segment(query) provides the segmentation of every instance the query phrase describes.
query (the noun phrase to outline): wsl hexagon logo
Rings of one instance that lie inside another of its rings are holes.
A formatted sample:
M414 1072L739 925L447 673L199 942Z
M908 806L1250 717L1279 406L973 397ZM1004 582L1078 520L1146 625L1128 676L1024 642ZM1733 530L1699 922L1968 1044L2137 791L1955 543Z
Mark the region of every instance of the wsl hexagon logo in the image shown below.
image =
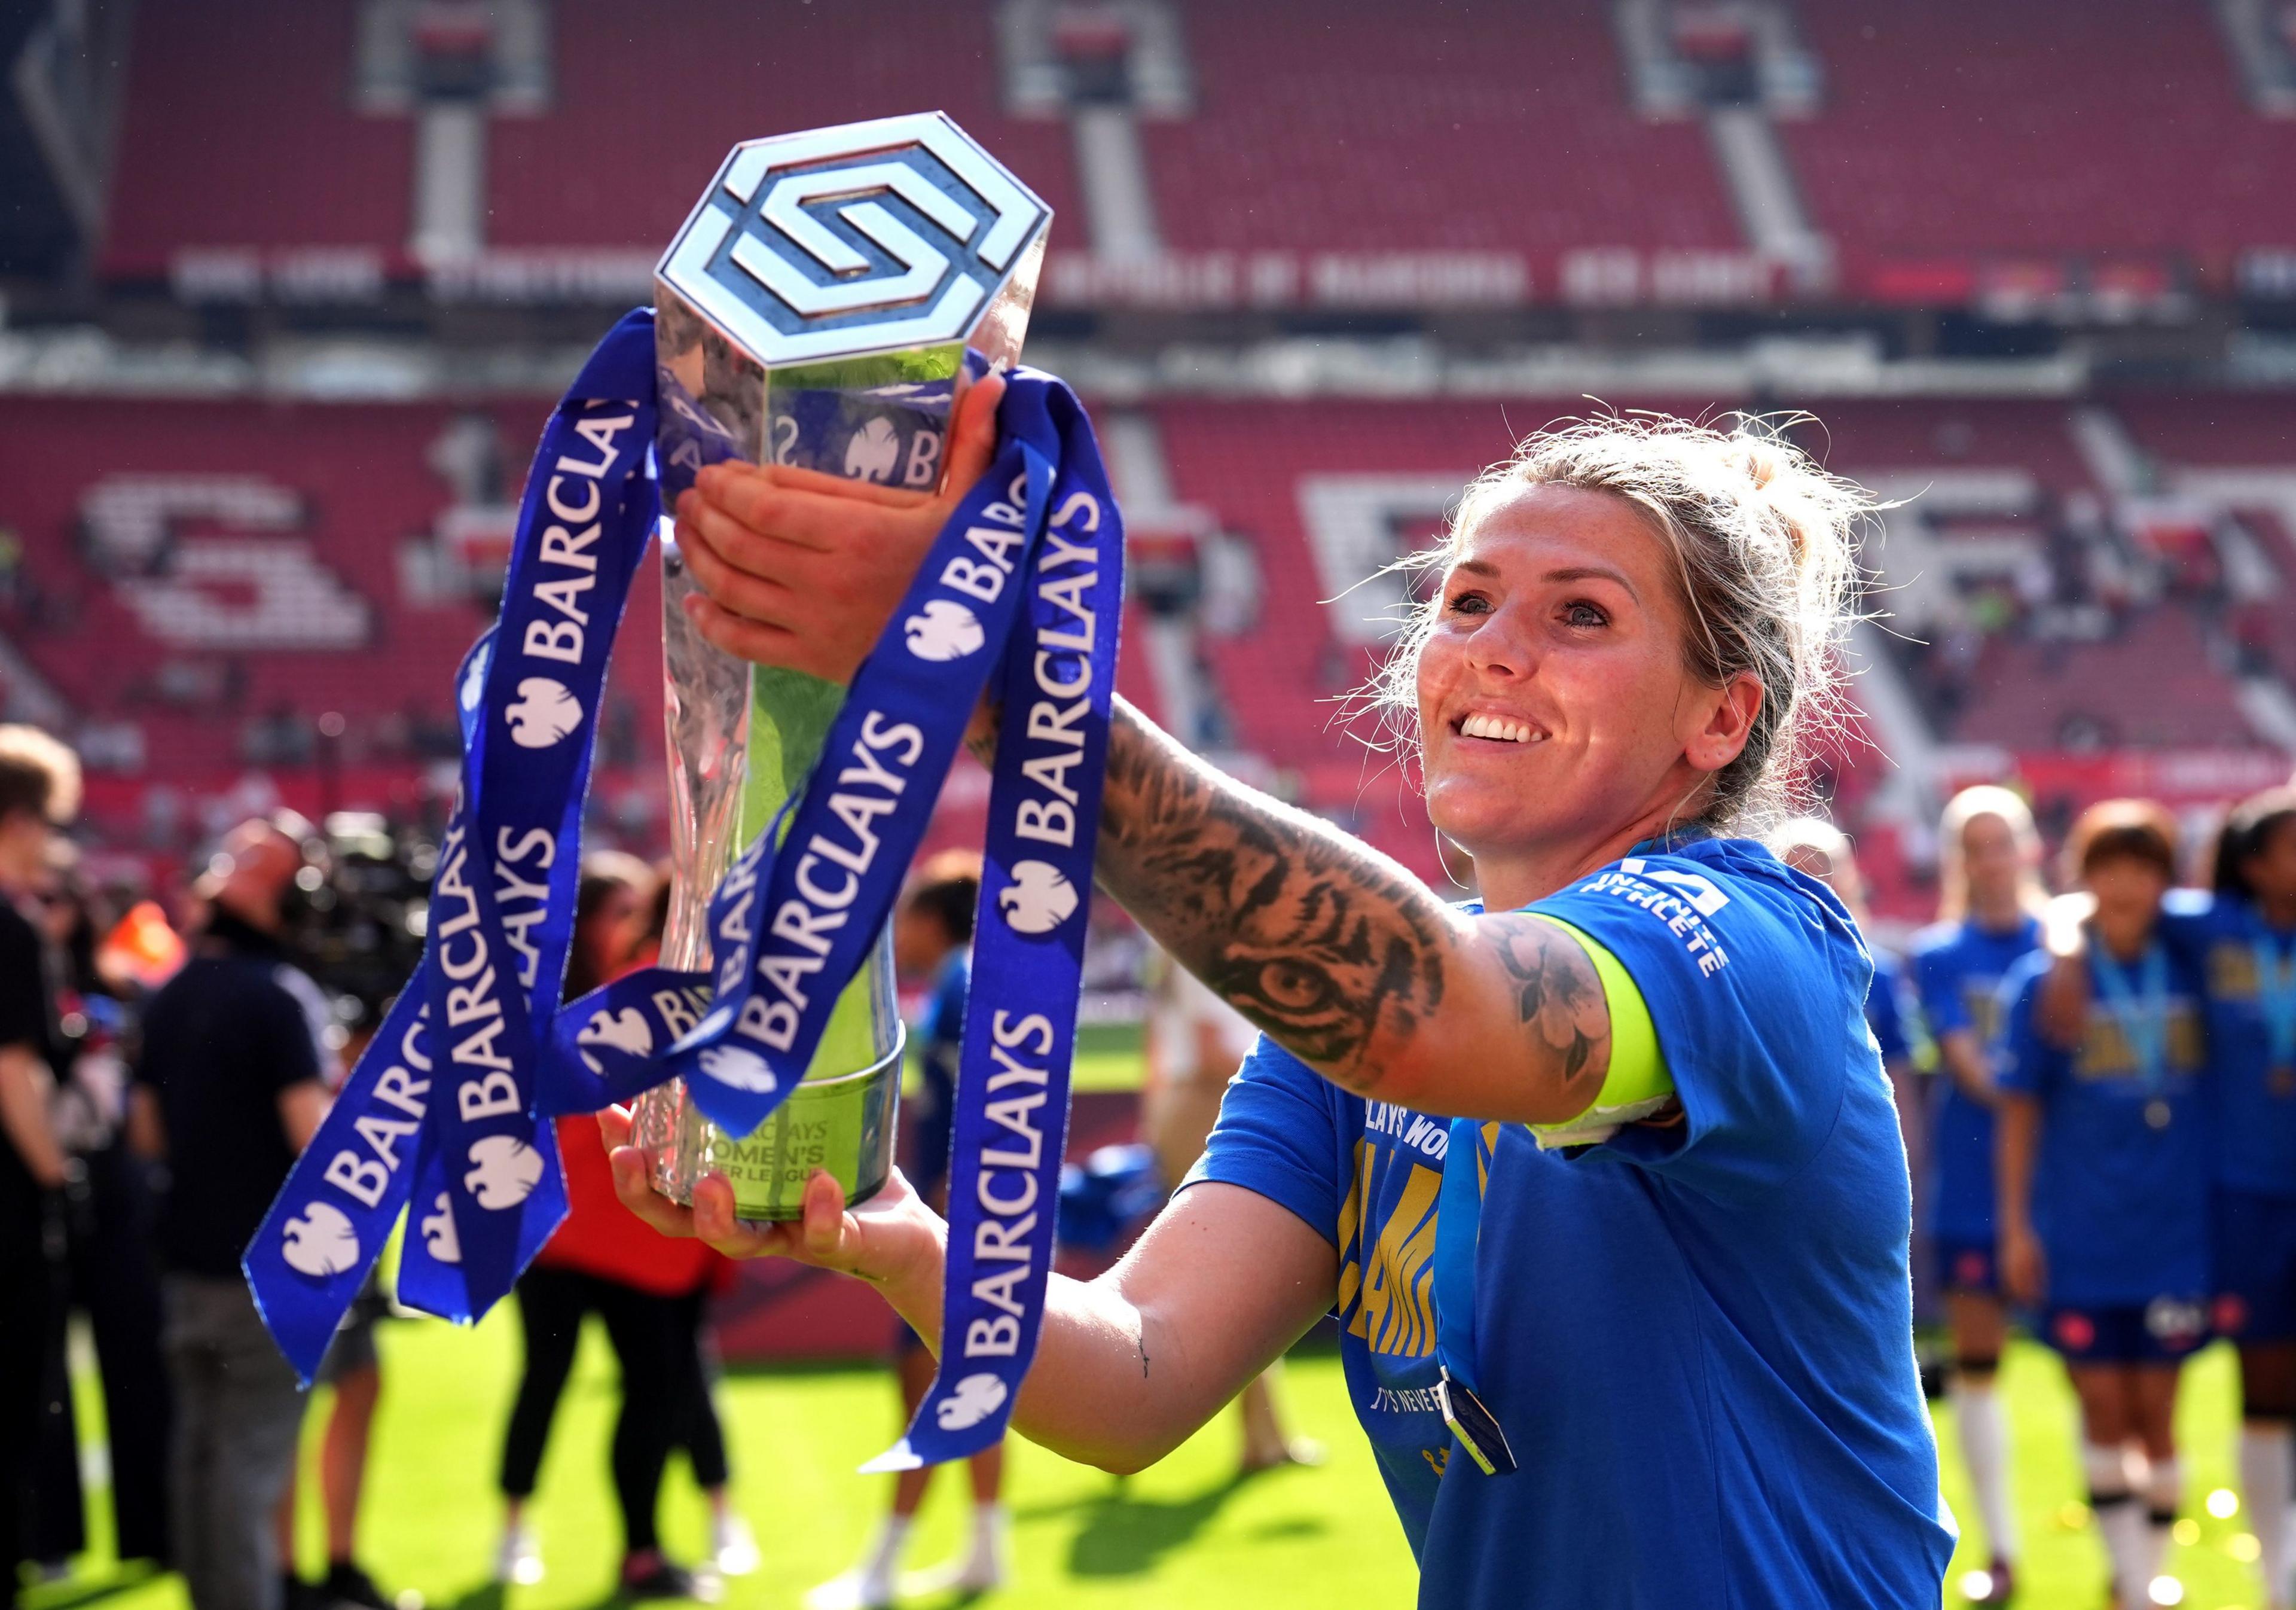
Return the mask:
M996 293L1039 250L1052 211L946 116L936 112L879 119L742 144L734 149L656 270L666 285L767 366L964 341Z

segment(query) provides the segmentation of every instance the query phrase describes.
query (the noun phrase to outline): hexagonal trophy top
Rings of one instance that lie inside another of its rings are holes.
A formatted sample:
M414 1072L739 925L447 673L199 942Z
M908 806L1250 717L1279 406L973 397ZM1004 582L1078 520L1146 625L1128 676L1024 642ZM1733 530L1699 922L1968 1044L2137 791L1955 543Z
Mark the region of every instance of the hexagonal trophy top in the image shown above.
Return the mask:
M758 363L767 369L965 341L1007 287L1032 295L1034 275L1052 209L942 112L882 119L743 143L734 149L661 260L657 278Z

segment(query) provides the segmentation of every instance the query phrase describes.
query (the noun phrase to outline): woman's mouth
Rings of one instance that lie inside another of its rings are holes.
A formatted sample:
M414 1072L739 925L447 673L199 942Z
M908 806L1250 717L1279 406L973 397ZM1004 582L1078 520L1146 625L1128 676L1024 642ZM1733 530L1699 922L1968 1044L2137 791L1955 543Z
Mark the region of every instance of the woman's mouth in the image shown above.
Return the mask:
M1457 723L1455 729L1463 736L1527 745L1544 738L1545 733L1528 722L1489 714L1476 713L1466 716Z

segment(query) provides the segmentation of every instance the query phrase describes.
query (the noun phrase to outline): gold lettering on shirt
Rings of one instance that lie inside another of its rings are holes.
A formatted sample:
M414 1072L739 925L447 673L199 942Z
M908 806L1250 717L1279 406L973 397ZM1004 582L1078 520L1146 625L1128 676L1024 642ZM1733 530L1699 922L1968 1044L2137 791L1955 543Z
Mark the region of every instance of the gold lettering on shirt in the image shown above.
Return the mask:
M1349 1333L1365 1340L1374 1351L1392 1356L1425 1357L1435 1350L1431 1265L1440 1171L1403 1159L1365 1140L1357 1145L1354 1183L1341 1212L1342 1264L1338 1290L1340 1316ZM1365 1221L1375 1174L1400 1165L1409 1171L1392 1211L1374 1228Z
M2210 993L2222 999L2253 999L2259 993L2259 978L2255 956L2248 945L2222 941L2211 947L2208 959Z
M2136 1050L2117 1016L2101 1008L2088 1013L2086 1034L2073 1067L2074 1076L2086 1081L2135 1078L2141 1073ZM2169 1072L2196 1072L2203 1063L2204 1042L2200 1021L2190 1001L2177 998L2169 1004L2166 1049Z

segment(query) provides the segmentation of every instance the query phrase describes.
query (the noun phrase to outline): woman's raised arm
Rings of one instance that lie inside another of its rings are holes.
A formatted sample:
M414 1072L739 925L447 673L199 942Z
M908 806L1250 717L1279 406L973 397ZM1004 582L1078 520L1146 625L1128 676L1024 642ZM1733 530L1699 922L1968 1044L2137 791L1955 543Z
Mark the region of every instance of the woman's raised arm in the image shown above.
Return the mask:
M1609 1010L1591 957L1563 929L1522 914L1461 914L1380 852L1201 762L1119 699L1111 737L1096 869L1100 883L1186 967L1273 1039L1345 1089L1439 1115L1551 1124L1579 1116L1601 1091L1610 1062ZM972 477L930 498L794 472L726 464L706 470L678 505L680 542L706 595L687 601L703 637L731 653L848 682ZM977 473L989 457L985 406L961 417L952 458ZM993 750L995 721L985 715L973 730L976 752Z
M1119 699L1110 747L1095 873L1102 886L1188 969L1274 1039L1343 1088L1438 1114L1546 1123L1575 1118L1595 1101L1609 1068L1610 1023L1602 983L1586 950L1560 926L1518 912L1471 916L1445 903L1408 871L1369 846L1208 766Z

